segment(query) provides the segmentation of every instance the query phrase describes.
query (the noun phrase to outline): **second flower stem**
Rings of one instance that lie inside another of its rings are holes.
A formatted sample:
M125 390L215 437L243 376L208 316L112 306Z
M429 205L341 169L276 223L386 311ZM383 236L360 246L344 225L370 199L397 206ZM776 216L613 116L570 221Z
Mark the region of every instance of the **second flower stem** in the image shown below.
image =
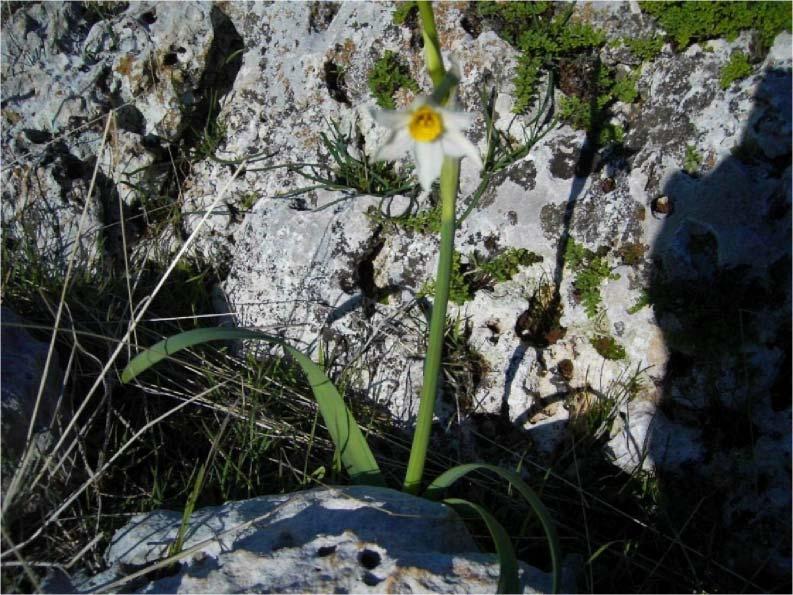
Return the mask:
M442 359L447 307L450 285L455 227L455 207L459 174L459 159L445 157L441 171L440 184L441 214L440 249L432 309L427 353L425 361L423 384L417 420L403 489L408 493L417 494L420 488L429 442Z

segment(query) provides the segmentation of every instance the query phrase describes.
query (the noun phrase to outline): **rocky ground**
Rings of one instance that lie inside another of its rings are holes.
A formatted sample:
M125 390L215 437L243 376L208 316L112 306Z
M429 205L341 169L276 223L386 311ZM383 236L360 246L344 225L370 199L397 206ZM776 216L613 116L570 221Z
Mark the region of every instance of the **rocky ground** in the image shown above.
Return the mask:
M450 2L435 7L443 50L460 64L459 108L478 114L471 136L486 159L482 172L463 160L455 243L459 256L436 441L453 440L469 459L484 457L482 438L506 442L545 465L560 460L583 425L614 473L652 477L665 500L684 502L683 492L719 518L713 540L728 535L719 563L772 589L790 580L791 35L782 31L765 49L752 31L685 44L663 42L651 57L619 40L657 38L665 29L634 2L576 3L569 23L590 25L606 37L595 49L560 59L555 79L542 78L530 109L516 116L523 56L506 33L510 26L466 3ZM413 83L393 90L394 105L407 107L418 89L429 90L414 15L396 25L391 3L45 3L3 8L2 199L4 259L35 259L60 274L75 250L79 270L138 270L149 262L168 263L228 183L228 189L187 254L218 273L212 304L226 323L271 330L315 357L321 352L354 393L407 430L416 415L438 243L433 196L421 200L407 162L375 171L367 160L388 133L372 121L371 71L387 50L394 51ZM584 127L570 111L570 97L594 105L613 81L627 82ZM737 54L750 56L749 71L729 81L724 71ZM96 193L87 197L97 159ZM105 119L114 113L104 151ZM544 101L547 83L556 91Z

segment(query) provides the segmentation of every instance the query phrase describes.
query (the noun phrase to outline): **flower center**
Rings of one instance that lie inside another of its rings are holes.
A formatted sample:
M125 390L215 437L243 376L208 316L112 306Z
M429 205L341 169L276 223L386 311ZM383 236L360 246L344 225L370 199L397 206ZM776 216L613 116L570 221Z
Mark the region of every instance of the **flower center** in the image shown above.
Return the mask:
M408 128L410 134L414 140L421 142L431 142L437 139L443 131L443 122L440 114L430 107L425 105L418 109L412 114Z

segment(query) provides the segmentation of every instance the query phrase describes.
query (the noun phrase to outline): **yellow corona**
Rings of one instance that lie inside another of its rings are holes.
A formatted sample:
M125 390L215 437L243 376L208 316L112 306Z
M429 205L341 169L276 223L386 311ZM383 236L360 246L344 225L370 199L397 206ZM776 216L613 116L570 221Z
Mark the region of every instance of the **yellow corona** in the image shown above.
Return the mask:
M443 121L440 113L428 106L424 105L412 113L408 128L411 136L415 141L422 142L431 142L436 140L443 132Z

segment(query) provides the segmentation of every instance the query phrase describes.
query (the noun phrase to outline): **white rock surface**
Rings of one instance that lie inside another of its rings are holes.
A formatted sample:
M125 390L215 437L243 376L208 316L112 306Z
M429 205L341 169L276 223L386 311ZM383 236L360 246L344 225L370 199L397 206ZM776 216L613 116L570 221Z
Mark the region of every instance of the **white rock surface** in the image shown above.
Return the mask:
M659 469L677 470L688 464L702 463L704 459L704 449L701 443L701 432L695 429L672 423L657 409L655 404L647 401L636 401L629 403L622 418L616 422L614 430L618 433L609 440L607 449L613 458L615 464L627 473L632 474L639 470L652 471Z
M456 513L443 505L384 488L347 487L343 488L322 488L286 495L261 497L198 510L192 516L185 536L184 551L190 550L175 575L126 585L141 593L228 593L253 592L304 593L386 593L419 592L442 593L494 593L500 572L495 554L481 554ZM178 512L158 511L136 517L116 533L106 555L110 570L75 586L79 592L97 588L123 576L125 570L138 569L160 558L174 539L182 518ZM520 562L521 593L548 592L551 586L549 574ZM573 586L568 580L565 591Z

